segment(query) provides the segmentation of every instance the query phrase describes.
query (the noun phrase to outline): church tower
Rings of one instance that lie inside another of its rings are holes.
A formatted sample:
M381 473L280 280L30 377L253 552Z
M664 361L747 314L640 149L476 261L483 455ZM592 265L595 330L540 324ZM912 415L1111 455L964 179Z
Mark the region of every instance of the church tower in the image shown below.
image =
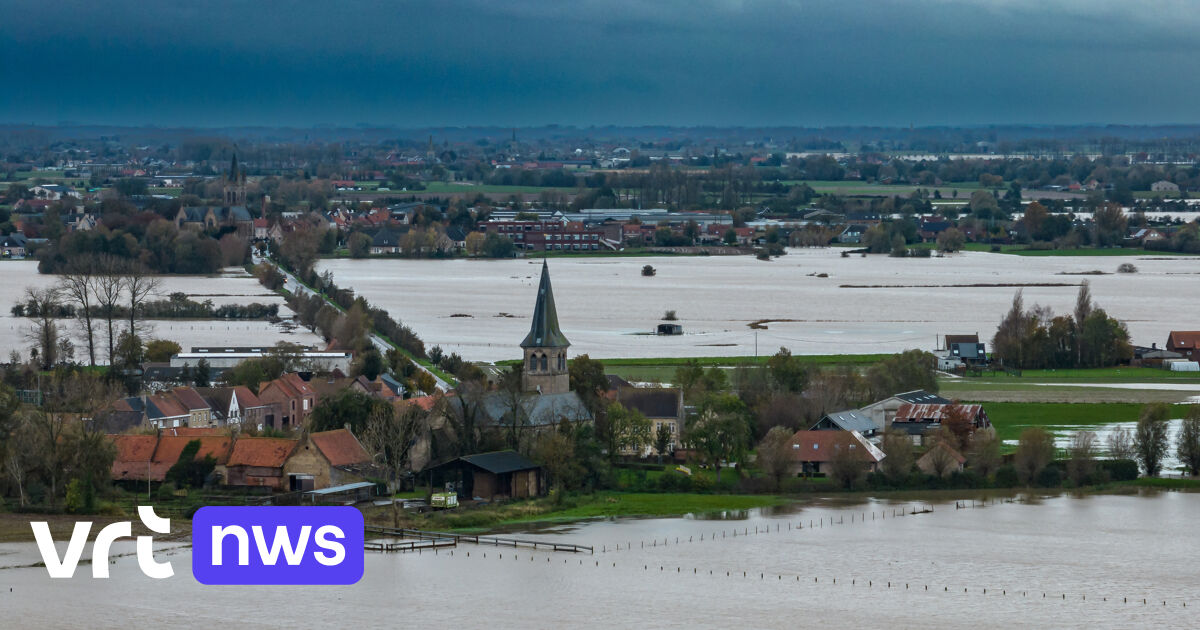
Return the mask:
M570 344L560 329L547 265L544 260L530 332L521 343L524 353L524 365L522 383L524 391L545 394L558 394L570 391L567 363L567 349Z
M246 202L246 197L245 174L239 167L236 153L233 154L230 170L223 191L224 192L223 205L227 207L241 206L245 206Z

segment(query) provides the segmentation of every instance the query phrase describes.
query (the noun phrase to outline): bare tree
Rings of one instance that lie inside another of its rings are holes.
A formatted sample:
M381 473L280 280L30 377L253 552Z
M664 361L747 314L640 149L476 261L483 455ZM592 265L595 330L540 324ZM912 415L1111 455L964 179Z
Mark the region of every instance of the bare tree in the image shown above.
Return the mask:
M972 436L969 450L967 454L969 464L972 469L985 477L992 475L999 467L1002 459L1000 449L1000 441L995 434L994 430L981 429L976 431Z
M89 365L96 366L95 312L96 308L96 283L94 278L96 267L94 260L77 257L69 262L65 273L61 275L60 290L67 301L75 306L76 313L82 324L87 345Z
M854 439L847 434L848 439L838 441L831 462L831 477L840 484L843 488L850 489L861 480L864 475L864 461L860 456L861 445L856 444Z
M895 481L901 481L908 477L914 464L914 452L912 438L905 432L889 428L884 434L882 448L886 456L881 463L882 470L888 477Z
M1132 460L1136 459L1136 451L1134 445L1132 433L1126 427L1121 427L1112 431L1109 435L1106 442L1107 449L1109 456L1113 459L1117 459Z
M387 472L390 487L395 489L401 474L408 465L409 454L420 426L428 421L428 416L417 404L406 404L401 410L389 406L376 406L370 413L360 437L363 445L374 457L374 461ZM399 507L393 500L392 509L394 526L399 528L400 512Z
M122 288L129 305L129 333L138 335L137 320L141 306L152 296L158 293L161 283L158 277L152 274L141 263L131 263L126 268L122 278Z
M59 344L59 334L56 316L61 306L59 289L55 287L38 288L27 287L24 294L24 301L26 306L25 315L32 323L26 337L33 343L38 355L38 361L43 370L49 370L57 363Z
M1031 427L1023 431L1020 436L1017 450L1014 457L1015 466L1022 482L1029 485L1035 482L1040 474L1053 459L1056 451L1052 435L1040 427Z
M927 461L934 475L941 477L946 477L955 469L957 464L956 453L953 447L947 440L939 440L936 444L927 451Z
M93 278L94 284L94 294L101 318L104 319L108 351L107 357L109 364L113 362L119 332L115 324L122 294L122 288L123 282L121 272L125 262L110 255L102 255L96 259L97 269Z
M1079 430L1074 436L1068 450L1069 459L1068 464L1068 475L1077 486L1085 483L1093 471L1097 449L1097 438L1093 432L1086 430Z
M759 466L765 474L773 479L777 489L782 482L783 477L787 475L794 462L792 451L791 438L794 433L791 429L781 426L775 426L768 431L757 447L757 459Z

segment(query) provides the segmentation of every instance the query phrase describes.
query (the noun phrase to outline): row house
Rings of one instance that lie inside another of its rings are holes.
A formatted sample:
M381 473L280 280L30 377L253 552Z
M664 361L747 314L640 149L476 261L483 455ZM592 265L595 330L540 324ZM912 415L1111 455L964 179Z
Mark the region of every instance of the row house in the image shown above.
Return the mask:
M289 430L303 426L304 421L317 403L317 393L313 386L297 373L290 373L261 385L257 397L265 404L272 405L275 411L273 418L269 419L268 424L279 430Z

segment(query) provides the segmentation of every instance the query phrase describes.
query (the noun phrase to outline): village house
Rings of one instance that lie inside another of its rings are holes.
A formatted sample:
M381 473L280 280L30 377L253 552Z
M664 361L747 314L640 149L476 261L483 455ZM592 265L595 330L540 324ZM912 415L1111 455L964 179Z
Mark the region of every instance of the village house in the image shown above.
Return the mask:
M271 407L260 400L248 387L242 386L229 387L197 388L199 394L209 401L214 413L216 424L221 425L246 423L256 426L262 426L271 411Z
M268 488L274 490L288 490L289 479L284 473L284 467L298 445L298 440L286 438L240 437L234 444L226 465L226 485Z
M25 258L27 251L27 240L24 234L17 232L0 237L0 255L4 258Z
M1180 191L1180 187L1175 183L1165 180L1160 180L1151 184L1150 189L1153 192L1177 193Z
M290 430L303 426L304 421L317 403L318 398L315 389L297 373L289 373L260 386L258 397L264 404L272 405L276 411L271 426L279 430Z
M952 401L937 395L921 390L915 390L894 395L866 406L858 410L858 413L869 418L874 425L877 433L881 433L890 427L899 408L907 404L950 404Z
M193 440L201 442L195 459L202 460L210 455L215 461L213 483L220 485L225 475L225 468L233 442L233 437L216 431L202 432L168 429L153 435L113 435L109 436L117 450L112 467L112 477L114 481L164 482L169 469L177 463L186 445Z
M284 464L283 473L287 479L287 490L292 491L304 491L327 488L365 480L365 474L373 459L359 441L347 428L310 434L299 443Z
M853 458L861 463L865 470L876 471L885 454L856 431L802 431L795 432L790 441L792 461L789 471L795 475L812 475L825 476L832 472L834 462L848 451Z
M929 448L916 462L917 467L925 474L947 476L955 472L963 472L966 460L964 456L943 441L938 441L935 445Z
M1200 331L1170 331L1164 350L1177 353L1183 358L1189 361L1197 361L1200 357Z
M36 198L49 201L56 201L68 197L82 199L83 195L79 192L68 186L57 184L43 184L31 187L30 191Z
M682 389L673 387L650 387L642 388L629 386L616 388L612 393L612 399L627 409L639 412L651 422L650 444L644 445L642 452L636 453L626 448L627 454L634 454L644 457L650 455L668 455L680 446L685 416ZM672 437L665 451L659 454L654 443L659 427L666 425Z
M810 431L855 431L864 436L870 438L875 436L881 432L872 419L866 415L856 410L849 410L827 414L824 416L810 428Z
M382 228L373 234L369 251L373 255L392 255L402 253L401 239L400 235L388 228Z

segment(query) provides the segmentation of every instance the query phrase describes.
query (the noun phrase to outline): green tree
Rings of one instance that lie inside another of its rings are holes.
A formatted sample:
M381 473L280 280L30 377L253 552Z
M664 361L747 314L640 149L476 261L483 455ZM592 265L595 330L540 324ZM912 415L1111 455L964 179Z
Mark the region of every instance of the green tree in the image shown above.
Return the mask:
M202 445L200 440L196 439L188 442L182 450L178 459L166 473L166 480L175 483L178 488L201 488L205 485L205 481L215 468L217 462L210 453L201 458L197 456Z
M364 258L368 256L370 252L370 247L372 243L371 237L364 233L360 232L355 232L348 237L347 242L349 253L352 258Z
M351 376L357 376L361 375L365 377L369 380L373 381L385 370L384 359L376 347L371 347L361 353L352 366Z
M1196 476L1200 473L1200 405L1191 405L1183 421L1177 444L1176 454L1182 463L1187 467L1189 475Z
M391 405L385 401L365 393L350 389L344 389L331 397L321 399L314 408L308 419L311 431L315 432L339 429L349 426L352 431L357 434L362 432L368 420L373 413L391 412Z
M1162 462L1168 450L1168 438L1167 423L1169 415L1169 407L1164 403L1152 403L1143 407L1134 432L1134 443L1137 459L1146 476L1157 476L1161 470Z
M193 384L197 387L206 388L211 385L211 374L210 365L207 360L202 358L197 364L196 368L192 376Z
M937 249L943 252L956 252L961 250L965 244L965 237L963 233L956 228L951 227L938 234L936 241Z
M699 417L690 424L685 435L687 440L697 451L703 455L707 463L715 469L717 481L719 482L722 463L741 459L748 448L751 432L748 409L738 397L727 394L711 394L701 404Z
M981 430L973 433L967 454L968 464L970 468L985 478L995 473L1002 461L1002 457L1000 448L1001 443L994 431Z
M145 346L145 357L146 361L160 363L168 362L173 355L180 353L182 349L180 345L174 341L159 339L152 339Z
M603 394L608 390L609 385L602 362L590 359L590 355L584 354L578 356L571 360L568 367L570 384L572 389L580 398L588 409L595 415L603 411L606 402L603 398Z
M663 455L666 453L672 442L673 437L670 424L664 422L658 425L654 438L654 447L656 452L658 463L661 464Z
M609 456L615 460L622 450L627 449L639 454L642 449L651 442L651 423L640 411L627 409L619 403L614 402L608 406L605 414L606 424L606 434Z
M767 363L772 379L779 389L789 392L800 392L804 390L808 380L807 370L801 360L791 354L789 349L781 347L778 352L768 359Z

